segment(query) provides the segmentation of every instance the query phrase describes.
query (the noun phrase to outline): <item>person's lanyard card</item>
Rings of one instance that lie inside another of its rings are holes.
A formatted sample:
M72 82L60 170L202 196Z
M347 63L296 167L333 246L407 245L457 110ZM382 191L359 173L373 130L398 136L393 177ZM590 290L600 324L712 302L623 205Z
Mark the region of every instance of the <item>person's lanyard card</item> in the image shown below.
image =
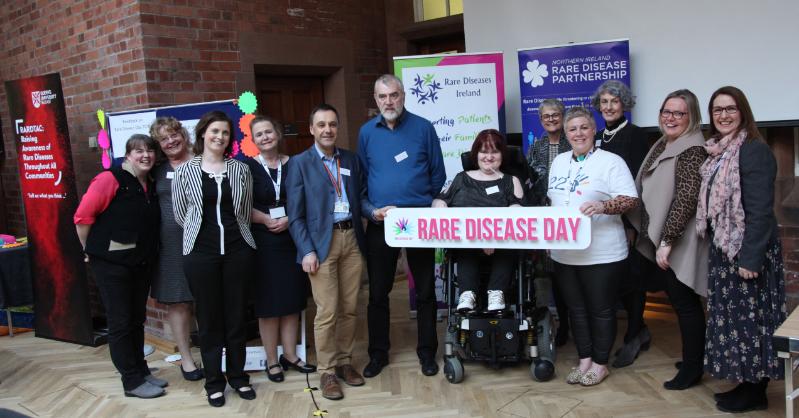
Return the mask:
M334 212L337 213L349 213L349 206L348 202L341 200L337 200L334 207Z
M280 207L271 208L269 209L269 213L270 217L274 219L278 219L286 216L285 206L278 206Z

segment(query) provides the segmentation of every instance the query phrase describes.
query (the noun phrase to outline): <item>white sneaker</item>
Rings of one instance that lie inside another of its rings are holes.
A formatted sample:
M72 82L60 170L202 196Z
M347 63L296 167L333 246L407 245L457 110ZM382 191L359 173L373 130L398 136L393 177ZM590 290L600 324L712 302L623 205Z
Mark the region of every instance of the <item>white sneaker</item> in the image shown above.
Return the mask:
M487 309L490 311L502 310L505 309L505 303L503 291L499 290L488 290L488 305Z
M460 295L458 304L456 310L460 311L467 310L474 310L476 301L475 297L475 293L472 291L463 291Z

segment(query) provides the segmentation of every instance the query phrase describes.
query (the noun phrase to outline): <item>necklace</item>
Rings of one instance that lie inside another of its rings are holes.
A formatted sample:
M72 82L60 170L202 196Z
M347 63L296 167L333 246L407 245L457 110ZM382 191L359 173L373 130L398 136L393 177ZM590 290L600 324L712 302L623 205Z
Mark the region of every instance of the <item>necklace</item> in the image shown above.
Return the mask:
M608 130L607 128L604 129L602 134L604 143L608 143L615 137L617 133L627 125L628 121L628 120L623 121L619 126L612 130ZM610 137L606 138L607 135L610 135Z

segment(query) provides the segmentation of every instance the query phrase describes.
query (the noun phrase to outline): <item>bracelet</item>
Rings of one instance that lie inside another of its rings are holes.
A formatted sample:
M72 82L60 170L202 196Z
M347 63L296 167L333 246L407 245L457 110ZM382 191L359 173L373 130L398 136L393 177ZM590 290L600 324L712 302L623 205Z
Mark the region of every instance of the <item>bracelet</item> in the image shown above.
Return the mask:
M664 241L661 241L659 245L660 248L668 247L672 246L671 245Z

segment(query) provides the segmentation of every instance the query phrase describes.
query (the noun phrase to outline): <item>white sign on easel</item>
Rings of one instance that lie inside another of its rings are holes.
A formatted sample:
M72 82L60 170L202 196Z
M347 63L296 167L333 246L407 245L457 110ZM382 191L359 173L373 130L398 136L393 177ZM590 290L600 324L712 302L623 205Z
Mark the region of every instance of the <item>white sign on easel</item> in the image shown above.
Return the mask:
M244 371L261 370L265 370L267 366L266 354L263 345L246 347L246 359ZM297 356L301 359L307 360L306 344L305 319L305 311L302 310L300 320L300 333L301 337L300 342L295 348ZM226 356L223 348L222 365L222 371L226 372ZM278 353L278 357L283 354L283 347L279 345L277 348ZM278 363L278 359L270 359L273 365Z

